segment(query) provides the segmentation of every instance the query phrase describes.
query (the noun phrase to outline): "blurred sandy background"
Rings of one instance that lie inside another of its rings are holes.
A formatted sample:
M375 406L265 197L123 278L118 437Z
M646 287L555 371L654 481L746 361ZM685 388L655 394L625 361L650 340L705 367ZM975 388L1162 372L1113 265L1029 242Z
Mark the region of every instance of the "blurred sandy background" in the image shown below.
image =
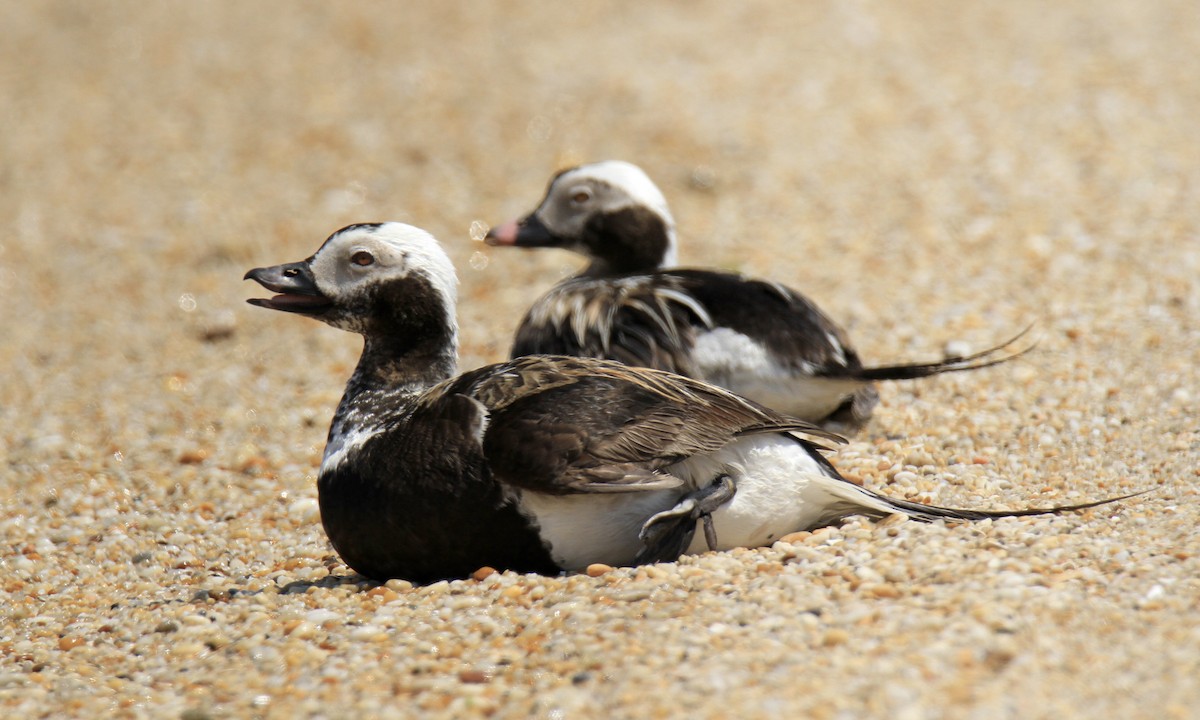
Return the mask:
M10 717L472 716L607 717L1193 717L1200 702L1200 544L1197 491L1200 342L1200 8L1193 2L901 3L258 3L4 2L0 7L0 355L1 367L0 714ZM1007 507L1077 501L1157 486L1156 493L1096 512L953 527L851 523L790 544L590 578L495 577L422 588L363 584L332 556L316 519L314 478L328 423L360 341L306 320L246 307L245 269L307 257L331 231L354 221L403 220L432 230L460 267L464 367L501 359L524 307L577 262L567 255L492 250L471 239L471 223L494 224L533 208L553 170L606 157L636 161L662 186L677 217L684 263L738 269L799 287L845 324L867 361L937 359L948 341L980 348L1038 320L1040 349L1008 367L885 388L875 422L834 459L846 474L886 493L950 506Z

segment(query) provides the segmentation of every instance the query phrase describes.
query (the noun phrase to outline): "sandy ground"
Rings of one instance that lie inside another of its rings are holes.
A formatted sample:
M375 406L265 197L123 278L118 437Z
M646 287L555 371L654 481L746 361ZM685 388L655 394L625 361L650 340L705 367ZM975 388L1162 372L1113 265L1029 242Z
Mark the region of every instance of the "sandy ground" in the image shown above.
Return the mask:
M1195 2L1107 2L531 3L2 3L0 27L0 280L3 392L0 408L0 716L17 717L656 717L966 718L1195 717L1200 703L1200 421L1200 138L1199 21ZM471 240L471 223L497 223L534 206L554 169L604 157L637 161L660 182L677 215L684 262L763 274L805 290L845 324L867 360L938 359L947 343L979 348L1037 320L1042 344L1022 361L982 372L885 387L876 420L833 459L850 476L892 495L972 508L1044 505L1154 488L1153 494L1091 512L955 526L853 522L768 548L687 558L675 564L559 578L502 574L421 588L370 585L339 564L319 528L313 483L328 423L360 341L314 322L245 306L247 268L304 258L344 223L393 219L415 223L439 235L460 268L465 368L502 357L522 309L576 262L565 254L491 250Z

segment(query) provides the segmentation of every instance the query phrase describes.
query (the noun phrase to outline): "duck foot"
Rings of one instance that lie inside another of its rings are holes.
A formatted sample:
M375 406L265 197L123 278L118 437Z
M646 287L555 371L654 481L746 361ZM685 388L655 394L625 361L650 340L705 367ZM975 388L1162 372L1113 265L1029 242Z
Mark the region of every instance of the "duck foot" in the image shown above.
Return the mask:
M690 544L695 533L697 520L701 522L704 529L705 539L710 550L717 550L717 538L711 514L732 499L736 493L736 485L729 475L721 474L713 483L686 496L672 508L653 515L644 524L639 534L643 547L635 559L636 564L675 561Z

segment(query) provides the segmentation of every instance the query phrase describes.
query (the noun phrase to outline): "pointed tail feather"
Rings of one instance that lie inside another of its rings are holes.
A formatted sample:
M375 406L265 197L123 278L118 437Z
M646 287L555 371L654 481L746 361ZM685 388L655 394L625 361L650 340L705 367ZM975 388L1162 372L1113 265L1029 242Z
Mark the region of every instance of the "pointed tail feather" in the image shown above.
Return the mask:
M954 519L974 521L993 518L1048 515L1081 510L1106 505L1145 494L1152 490L1145 490L1129 494L1082 503L1038 508L1026 508L1011 510L985 511L947 508L880 496L884 501L896 507L898 512L920 522L932 522L939 519Z
M1005 342L982 351L965 356L927 363L910 363L861 368L853 371L853 377L867 381L905 380L921 378L943 373L975 370L1010 361L1027 353L1037 346L1037 338L1025 347L1009 353L1001 355L1002 351L1012 347L1032 330L1035 324L1030 324L1019 333Z
M933 522L939 519L974 521L996 518L1058 514L1100 506L1143 495L1152 490L1145 490L1115 497L1082 503L1041 508L989 511L947 508L887 497L839 478L829 478L830 482L819 483L826 496L825 512L812 527L828 524L857 513L877 520L893 514L901 514L919 522Z

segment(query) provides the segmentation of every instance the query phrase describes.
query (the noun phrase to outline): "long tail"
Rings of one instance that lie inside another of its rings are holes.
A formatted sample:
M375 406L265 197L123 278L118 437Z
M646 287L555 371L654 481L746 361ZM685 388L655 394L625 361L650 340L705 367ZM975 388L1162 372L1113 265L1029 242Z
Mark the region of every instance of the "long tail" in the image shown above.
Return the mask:
M887 497L848 482L840 478L829 477L827 481L819 484L828 505L828 512L821 519L827 524L851 515L859 514L876 519L899 513L919 522L931 522L941 519L972 521L995 518L1058 514L1100 506L1143 495L1152 490L1145 490L1100 500L1076 504L1054 506L1045 508L1026 508L1011 510L985 511L941 507Z
M1012 347L1032 330L1035 324L1030 324L1019 333L1005 342L980 352L965 356L927 363L911 363L859 368L851 373L856 380L876 381L917 379L943 373L975 370L1003 363L1024 355L1036 347L1037 338L1024 347L1012 352L1001 354L1005 350Z

